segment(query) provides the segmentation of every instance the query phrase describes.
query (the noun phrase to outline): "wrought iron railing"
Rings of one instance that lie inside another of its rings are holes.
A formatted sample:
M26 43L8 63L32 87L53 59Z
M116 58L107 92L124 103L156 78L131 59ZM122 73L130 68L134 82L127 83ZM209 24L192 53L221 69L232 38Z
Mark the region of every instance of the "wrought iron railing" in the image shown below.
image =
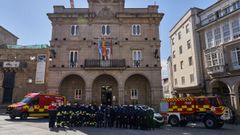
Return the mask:
M90 59L86 59L88 60L85 60L85 66L83 67L88 68L124 68L126 66L126 62L125 59L120 59L104 60Z

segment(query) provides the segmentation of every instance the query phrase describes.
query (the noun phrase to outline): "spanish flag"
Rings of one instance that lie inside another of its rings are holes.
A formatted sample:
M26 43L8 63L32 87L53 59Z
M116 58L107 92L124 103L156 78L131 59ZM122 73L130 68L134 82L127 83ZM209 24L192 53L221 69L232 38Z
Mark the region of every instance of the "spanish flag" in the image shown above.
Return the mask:
M105 57L106 57L107 54L106 43L105 39L103 39L102 46L102 56Z

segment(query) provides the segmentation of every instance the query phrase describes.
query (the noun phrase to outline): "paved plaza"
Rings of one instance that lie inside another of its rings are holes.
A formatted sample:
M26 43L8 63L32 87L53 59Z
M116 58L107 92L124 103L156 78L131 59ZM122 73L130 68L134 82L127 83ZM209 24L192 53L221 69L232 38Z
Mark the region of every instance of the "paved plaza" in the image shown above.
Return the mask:
M0 115L0 135L28 135L26 134L35 135L56 135L54 134L63 135L235 135L240 134L240 126L226 124L223 128L214 130L206 129L205 129L204 125L200 124L190 124L186 127L175 127L165 126L160 129L150 130L152 131L134 130L127 129L105 128L93 128L87 127L68 129L64 129L60 128L53 131L50 131L48 127L48 119L38 118L37 119L33 118L29 118L29 119L25 121L18 120L18 119L14 120L10 120L8 116L6 115Z

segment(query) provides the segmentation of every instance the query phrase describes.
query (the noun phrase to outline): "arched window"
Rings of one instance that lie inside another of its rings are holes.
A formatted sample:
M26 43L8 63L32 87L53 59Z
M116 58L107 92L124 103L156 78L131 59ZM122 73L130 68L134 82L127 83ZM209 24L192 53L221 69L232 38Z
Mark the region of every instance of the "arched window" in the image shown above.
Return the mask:
M133 24L135 25L132 25L132 35L138 36L136 35L141 35L141 25L137 24Z
M109 25L103 25L102 28L102 35L106 36L109 35L110 35L111 32L110 27Z
M72 25L71 28L71 34L72 36L76 36L80 34L80 29L78 25Z

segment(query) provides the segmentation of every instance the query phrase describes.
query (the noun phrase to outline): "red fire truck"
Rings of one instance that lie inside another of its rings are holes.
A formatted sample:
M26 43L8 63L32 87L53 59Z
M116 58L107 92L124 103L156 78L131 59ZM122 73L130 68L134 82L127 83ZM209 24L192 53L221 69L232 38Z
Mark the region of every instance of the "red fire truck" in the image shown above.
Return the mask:
M66 101L65 97L57 95L52 95L37 93L29 93L19 102L8 106L7 111L11 119L16 119L14 118L19 117L23 120L30 116L31 117L47 117L48 115L48 108L52 103L59 104L65 104L66 102Z
M231 112L229 108L225 106L223 102L220 97L212 96L202 96L198 97L194 97L176 98L166 98L161 100L160 105L160 113L166 118L167 122L173 126L186 126L188 122L192 121L193 122L199 121L203 122L206 128L214 129L215 128L221 128L224 124L224 120L229 120L231 116Z

